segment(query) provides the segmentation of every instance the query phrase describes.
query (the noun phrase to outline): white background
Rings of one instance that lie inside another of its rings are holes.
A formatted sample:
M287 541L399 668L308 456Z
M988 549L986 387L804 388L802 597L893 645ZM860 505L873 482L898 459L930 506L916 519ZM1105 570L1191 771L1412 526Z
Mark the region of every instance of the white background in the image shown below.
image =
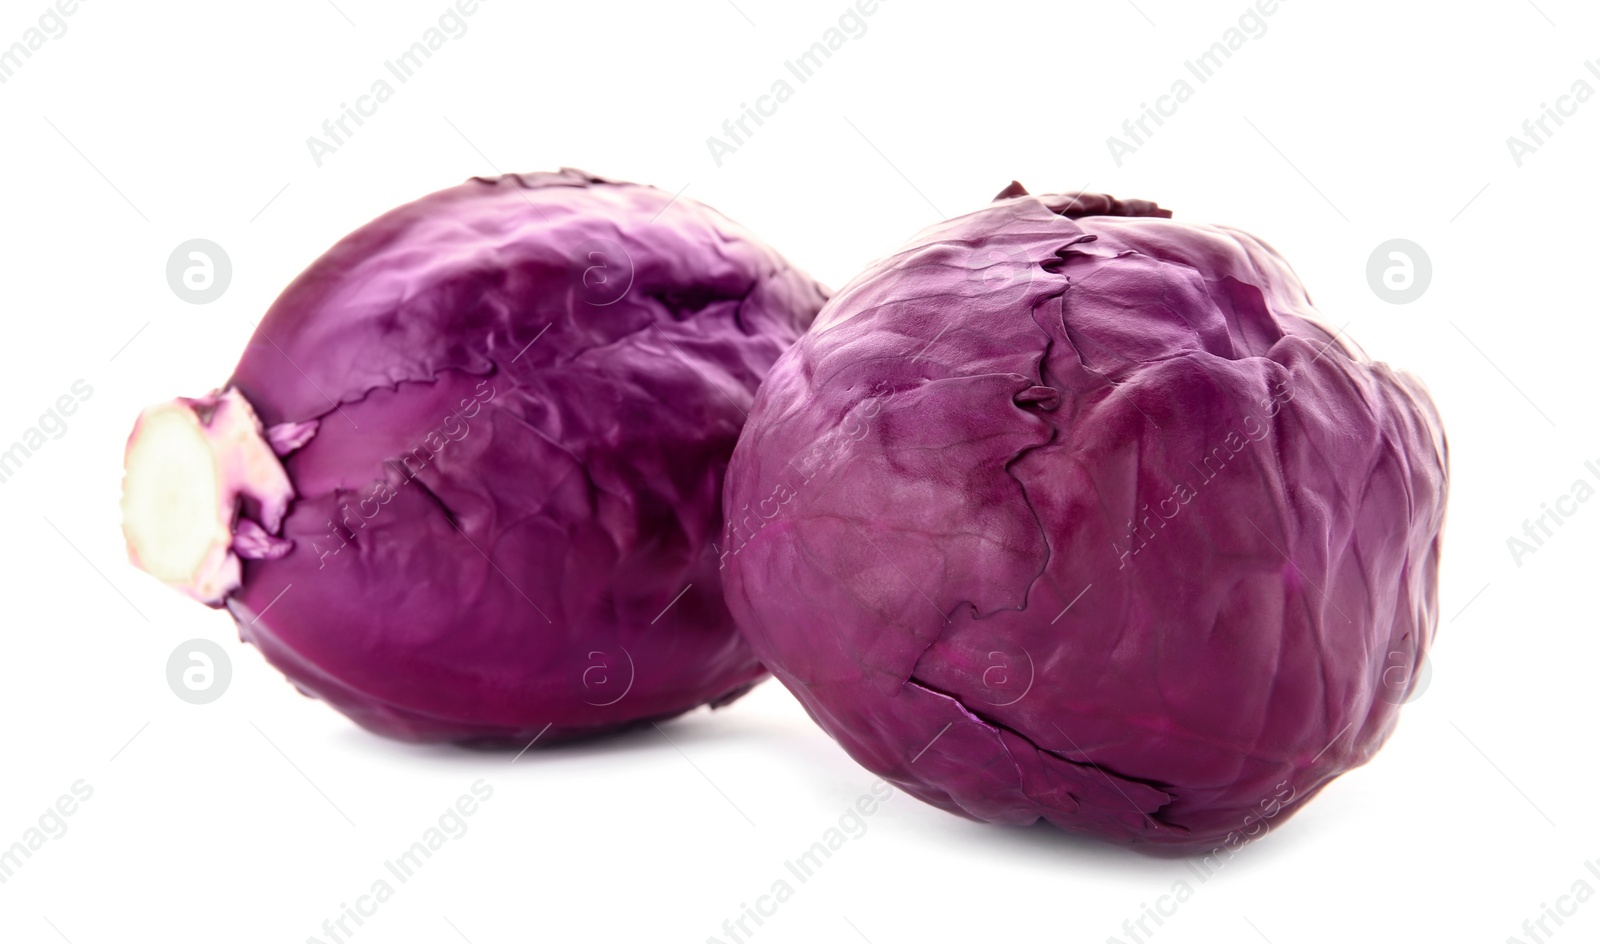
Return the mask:
M1600 462L1595 425L1595 174L1600 102L1588 102L1518 168L1505 140L1581 77L1600 54L1600 13L1578 1L1288 3L1119 168L1105 142L1239 18L1244 0L957 4L892 0L720 168L705 143L844 12L845 0L549 4L490 1L320 169L305 142L438 19L444 0L127 4L90 0L0 88L0 444L9 444L80 377L94 389L67 427L1 486L0 846L16 841L78 779L94 794L0 889L0 937L7 941L307 941L480 777L495 793L454 839L349 939L359 942L705 941L782 877L798 887L748 942L1105 941L1183 878L1195 892L1147 941L1505 941L1582 878L1600 846L1593 819L1598 501L1584 504L1537 553L1514 560L1506 541ZM1014 177L1036 192L1084 188L1158 200L1184 220L1233 224L1262 236L1293 262L1331 326L1429 383L1446 421L1453 469L1432 680L1384 750L1203 884L1183 865L1037 831L978 826L896 794L808 883L795 883L782 864L813 844L872 783L773 682L733 707L598 745L510 756L385 743L300 695L237 638L229 617L185 601L125 564L117 509L122 443L140 406L221 383L272 297L334 240L382 211L470 176L566 166L685 192L743 222L832 287L933 221L978 207ZM232 688L205 707L178 701L164 678L169 653L194 637L220 641L234 659ZM1417 241L1433 259L1433 286L1414 304L1388 305L1367 284L1368 254L1395 236ZM225 247L235 276L220 301L191 306L167 287L167 255L196 236ZM4 0L0 45L23 38L45 0ZM1550 940L1600 937L1600 903L1585 903Z

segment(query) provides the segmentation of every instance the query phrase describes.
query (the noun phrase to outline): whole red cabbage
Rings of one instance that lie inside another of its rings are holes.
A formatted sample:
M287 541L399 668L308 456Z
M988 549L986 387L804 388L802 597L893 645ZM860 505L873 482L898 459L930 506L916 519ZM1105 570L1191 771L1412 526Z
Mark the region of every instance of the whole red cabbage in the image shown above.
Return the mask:
M1370 759L1391 731L1435 630L1437 569L1448 457L1440 420L1420 383L1364 357L1321 324L1295 274L1267 244L1229 227L1177 223L1154 204L1093 194L1030 196L1013 184L990 207L932 227L858 276L826 305L810 332L778 362L763 385L728 470L722 547L727 602L763 661L854 759L924 801L974 819L1019 825L1039 821L1150 851L1195 852L1250 840L1289 816L1337 775Z
M244 476L230 544L207 563L241 632L303 691L323 699L371 730L407 740L560 740L729 702L765 676L725 610L713 542L721 528L720 489L726 464L760 379L821 308L823 291L750 233L707 207L656 189L566 171L472 180L391 211L345 237L294 281L266 313L223 394L186 403L205 423L250 412L226 398L242 395L281 462L293 496L273 496L263 473Z

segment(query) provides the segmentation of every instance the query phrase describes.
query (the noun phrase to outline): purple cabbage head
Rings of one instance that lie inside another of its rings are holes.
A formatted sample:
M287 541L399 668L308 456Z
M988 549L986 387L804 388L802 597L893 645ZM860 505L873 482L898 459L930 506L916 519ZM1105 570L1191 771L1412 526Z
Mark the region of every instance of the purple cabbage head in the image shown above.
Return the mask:
M721 530L720 483L755 390L773 362L809 324L825 299L821 288L747 231L705 206L657 190L568 171L472 180L391 211L343 238L290 284L265 315L222 394L185 403L212 438L227 438L217 467L234 469L220 501L228 526L204 560L204 579L189 580L187 557L175 583L234 614L241 634L303 691L325 700L370 730L406 740L553 741L667 717L741 696L765 675L724 606L714 542ZM255 451L233 442L253 407ZM281 456L279 479L257 467Z
M1039 821L1151 852L1190 853L1246 842L1283 821L1339 774L1370 759L1391 732L1435 631L1437 563L1446 492L1447 446L1434 406L1418 381L1369 360L1322 325L1290 266L1263 241L1228 227L1173 222L1154 204L1093 194L1031 196L1014 184L987 208L932 227L858 276L826 305L810 332L778 361L763 386L728 469L722 554L727 602L763 661L856 761L928 803L977 820L1018 825Z

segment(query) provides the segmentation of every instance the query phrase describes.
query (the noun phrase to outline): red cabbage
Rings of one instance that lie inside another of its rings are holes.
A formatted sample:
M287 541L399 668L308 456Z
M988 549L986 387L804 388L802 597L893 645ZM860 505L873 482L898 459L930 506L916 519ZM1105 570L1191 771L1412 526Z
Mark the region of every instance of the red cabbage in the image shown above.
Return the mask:
M234 614L240 633L297 685L375 732L410 740L552 741L667 717L737 698L765 676L723 605L716 554L723 472L759 380L820 309L823 290L745 230L708 208L658 190L568 171L472 180L391 211L342 239L295 280L266 313L225 388L147 410L130 443L123 509L134 560L174 586Z
M1291 815L1335 776L1370 759L1389 734L1436 627L1439 542L1446 497L1447 448L1438 415L1420 383L1366 357L1322 325L1296 275L1268 244L1232 228L1175 222L1154 204L1093 194L1031 196L1014 184L989 207L932 227L858 276L827 303L811 331L779 360L764 383L728 470L722 548L728 604L763 661L856 761L926 802L973 819L1014 825L1040 822L1151 851L1196 852L1257 835Z

